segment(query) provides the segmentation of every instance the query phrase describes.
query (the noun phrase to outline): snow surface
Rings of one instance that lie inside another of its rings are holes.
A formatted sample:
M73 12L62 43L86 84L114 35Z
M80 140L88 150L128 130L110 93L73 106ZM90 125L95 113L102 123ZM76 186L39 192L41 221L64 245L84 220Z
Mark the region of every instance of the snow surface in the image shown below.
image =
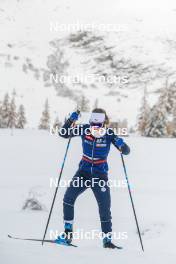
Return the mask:
M126 188L111 188L112 200L113 230L117 232L127 232L129 239L113 241L125 248L121 251L102 249L101 240L74 240L79 248L69 248L50 244L46 244L42 247L40 243L23 241L10 240L6 234L16 235L23 237L42 238L55 188L50 188L50 177L58 177L66 146L67 140L52 136L47 132L32 130L17 130L13 131L0 129L0 144L1 148L0 157L1 162L0 195L0 263L4 264L39 263L76 263L80 264L97 263L117 263L126 264L130 263L151 264L155 263L166 264L174 264L176 260L175 246L176 216L174 211L176 195L176 180L175 155L176 141L172 139L155 139L131 137L125 139L131 148L131 154L125 158L137 213L141 229L145 249L145 253L141 252L128 192ZM94 229L100 229L97 206L92 193L89 189L76 201L75 230L80 229L87 231ZM81 156L81 142L79 138L73 138L63 174L63 179L70 179L74 174ZM51 230L63 231L62 212L62 199L66 188L60 188L58 193L47 236L48 239ZM112 179L124 180L124 176L120 157L116 149L112 147L109 159L110 171L108 176ZM47 211L23 211L22 208L30 191L46 206Z

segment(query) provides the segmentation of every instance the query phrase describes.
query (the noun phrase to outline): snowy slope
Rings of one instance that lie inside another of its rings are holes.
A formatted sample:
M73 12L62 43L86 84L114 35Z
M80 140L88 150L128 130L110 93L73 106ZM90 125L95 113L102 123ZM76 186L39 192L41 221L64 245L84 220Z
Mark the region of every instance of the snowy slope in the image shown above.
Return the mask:
M121 239L114 242L124 246L124 250L120 251L103 250L100 239L90 240L74 240L79 247L75 249L46 244L42 247L39 243L9 240L7 233L24 237L42 237L54 191L54 188L50 188L50 177L58 177L67 141L50 135L46 132L33 130L15 131L12 137L10 130L0 130L0 136L1 151L0 155L1 165L0 188L0 224L0 262L4 264L39 263L79 263L113 263L140 263L148 264L159 263L163 264L167 263L174 264L176 259L175 247L176 215L174 211L174 202L176 198L175 176L176 170L174 165L175 159L174 155L176 144L173 139L151 139L131 137L126 140L132 149L131 155L125 158L134 198L136 208L141 228L146 253L141 253L127 188L111 188L112 200L113 230L117 232L127 232L128 236L126 240ZM87 232L93 229L100 229L96 202L91 191L87 190L78 200L76 204L75 230L82 229ZM62 179L70 179L76 170L81 154L81 143L79 138L75 138L72 142ZM58 194L49 228L49 231L63 231L62 214L62 199L66 188L60 188ZM110 169L109 178L120 181L124 179L123 171L119 155L116 149L112 147L109 159ZM31 190L46 207L48 211L22 211L22 207Z
M41 75L38 81L30 71L27 74L22 71L23 64L26 62L26 58L30 59L35 68L40 70L40 75L47 68L46 64L48 55L52 54L53 50L49 43L56 39L62 39L70 65L69 74L76 72L79 74L90 74L95 66L91 59L95 57L97 51L92 55L88 55L80 49L76 50L68 45L64 41L71 32L65 31L51 31L50 26L52 22L67 25L73 25L77 23L84 26L89 23L96 24L116 24L125 28L125 32L97 32L104 36L104 41L107 46L112 46L115 58L132 59L133 63L159 67L163 68L168 73L173 73L176 65L172 55L175 54L175 19L174 2L171 1L170 9L166 8L166 2L159 3L159 9L150 1L144 5L147 9L142 8L140 1L136 0L133 7L129 1L106 1L94 0L84 2L79 0L75 1L68 0L56 1L44 0L30 1L2 0L0 8L0 28L1 32L0 41L0 75L1 77L0 100L6 91L12 92L14 88L17 93L17 102L24 103L26 107L29 127L37 127L44 101L48 97L51 108L51 115L53 120L58 113L62 121L66 113L73 110L77 103L65 97L57 98L54 86L46 87ZM85 95L91 100L91 107L96 97L100 98L100 106L107 108L109 114L123 118L127 117L131 126L135 124L137 114L144 86L137 81L136 89L133 90L124 88L120 89L116 88L115 91L120 93L120 96L107 96L108 91L99 85L99 90L87 89L75 88ZM148 83L150 93L158 90L165 79L165 76L156 82ZM105 70L107 66L97 62L96 67ZM152 93L150 100L152 104L155 99L156 95ZM89 59L90 63L85 64ZM80 63L84 62L85 67Z

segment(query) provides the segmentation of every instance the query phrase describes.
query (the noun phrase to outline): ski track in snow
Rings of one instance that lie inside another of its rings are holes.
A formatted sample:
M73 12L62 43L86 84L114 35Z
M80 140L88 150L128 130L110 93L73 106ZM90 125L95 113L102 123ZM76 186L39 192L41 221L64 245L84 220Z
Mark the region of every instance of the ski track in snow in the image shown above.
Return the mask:
M163 264L167 263L174 264L176 259L174 234L176 229L176 216L174 212L175 188L175 176L174 155L176 144L175 139L154 139L130 137L126 139L131 147L131 156L125 157L129 178L131 183L133 196L140 225L145 249L145 253L141 252L128 192L126 188L111 188L112 202L113 230L117 232L127 232L128 240L115 240L114 242L123 246L124 250L107 250L102 248L101 240L75 240L74 242L79 248L69 248L56 245L46 244L42 247L40 243L36 242L11 240L6 236L9 234L22 237L37 238L42 238L49 211L25 211L21 209L31 190L41 203L49 210L55 189L49 187L50 177L58 177L66 145L66 140L52 136L46 132L27 129L23 131L14 131L12 136L10 130L0 130L1 157L0 202L0 262L4 264L39 263L45 264L62 262L67 264L71 262L80 264L97 263L119 263L123 264L140 263L148 264L159 263ZM90 190L87 190L77 201L75 209L75 230L82 229L86 231L100 228L96 202ZM70 179L76 170L81 154L81 143L79 138L74 138L71 145L63 175L63 179ZM63 231L62 212L62 199L66 188L60 188L57 197L47 236L49 238L50 230ZM122 166L118 152L112 147L109 159L110 170L109 177L120 180L124 179Z

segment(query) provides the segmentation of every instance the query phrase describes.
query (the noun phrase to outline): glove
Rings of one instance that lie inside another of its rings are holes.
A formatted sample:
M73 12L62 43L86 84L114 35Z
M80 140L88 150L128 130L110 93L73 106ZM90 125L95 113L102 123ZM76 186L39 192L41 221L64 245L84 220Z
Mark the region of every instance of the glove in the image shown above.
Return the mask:
M119 148L123 147L125 144L123 139L121 138L117 138L115 142L115 145Z
M74 122L74 121L78 120L79 116L79 112L77 111L78 112L74 112L71 114L69 119Z

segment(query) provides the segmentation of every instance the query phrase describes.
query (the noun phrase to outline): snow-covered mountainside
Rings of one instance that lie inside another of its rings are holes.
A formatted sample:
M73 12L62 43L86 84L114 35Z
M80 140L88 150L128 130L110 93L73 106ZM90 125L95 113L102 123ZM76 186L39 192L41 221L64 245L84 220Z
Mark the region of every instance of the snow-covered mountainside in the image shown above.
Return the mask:
M176 198L175 176L176 170L174 166L175 158L174 154L176 146L174 139L155 139L131 137L126 140L132 150L130 155L125 158L135 204L144 242L145 252L141 251L127 188L120 184L124 179L123 170L119 154L116 149L112 147L109 159L110 170L109 174L110 180L118 180L118 187L111 188L112 202L113 230L117 233L127 232L127 239L120 239L113 241L125 248L121 251L106 250L102 248L102 241L98 238L93 240L85 239L80 239L73 241L79 248L70 248L49 244L45 244L43 248L40 243L10 240L6 234L17 235L22 237L41 238L43 234L55 188L53 184L50 189L51 177L54 181L58 177L67 141L50 135L46 131L23 130L19 131L15 130L12 137L10 130L0 130L0 137L1 155L0 153L1 165L0 187L0 209L1 213L0 222L0 262L5 264L40 263L44 264L61 262L66 264L73 263L121 263L129 264L133 263L148 264L159 263L163 264L167 263L174 264L176 259L175 246L176 214L174 212L174 202ZM96 201L91 191L87 190L76 202L75 231L82 231L100 230ZM66 180L71 179L77 168L81 155L81 142L79 138L74 138L70 148L62 179ZM63 230L62 200L66 188L59 189L47 236L49 239L50 231L59 232ZM22 210L28 197L35 197L45 210Z
M165 10L147 9L144 13L144 9L124 9L122 4L118 5L113 1L89 1L83 5L83 1L51 1L47 0L29 1L3 0L0 6L0 27L1 31L0 42L0 74L1 78L0 97L1 101L5 91L11 92L15 89L17 94L16 100L26 106L28 122L29 127L37 127L45 99L48 97L53 120L57 114L62 121L68 112L74 109L81 94L85 95L90 101L91 108L96 98L99 98L99 106L105 107L111 116L123 118L127 117L130 125L134 125L144 88L147 84L151 104L154 102L168 75L174 80L175 61L172 57L175 53L175 10ZM75 83L69 81L66 85L53 83L50 78L50 74L66 75L72 79L77 76L79 81ZM100 82L95 78L102 75L106 79L115 75L119 80L111 85L106 81ZM116 25L116 31L112 30L112 26L103 30L97 27L101 24ZM75 25L79 25L83 32L75 31ZM94 76L86 82L86 76ZM94 30L90 32L90 23ZM124 77L127 82L123 82Z

